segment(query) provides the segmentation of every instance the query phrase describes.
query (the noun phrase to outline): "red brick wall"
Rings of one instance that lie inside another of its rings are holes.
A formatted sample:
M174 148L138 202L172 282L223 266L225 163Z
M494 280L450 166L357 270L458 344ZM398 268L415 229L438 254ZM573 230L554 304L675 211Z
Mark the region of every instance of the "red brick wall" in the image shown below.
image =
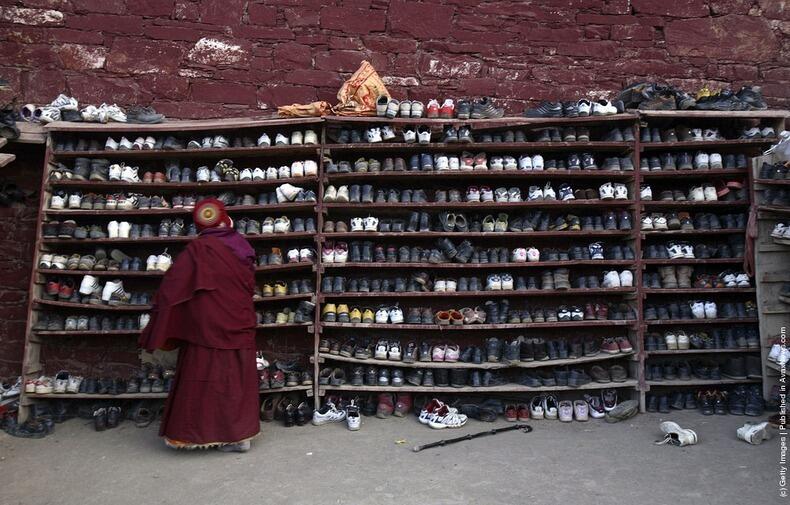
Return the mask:
M712 86L760 83L772 106L790 107L790 11L785 0L548 0L523 2L456 0L421 2L398 0L212 0L3 0L0 15L0 74L19 89L22 102L48 102L62 90L87 103L152 104L170 117L197 118L240 115L285 104L322 99L334 104L337 89L365 58L373 63L396 97L427 98L490 95L498 98L517 114L528 101L605 94L636 80L661 78L692 90L706 83ZM0 212L0 376L18 372L34 231L35 208ZM41 160L29 155L26 160L3 170L37 189Z
M787 0L536 0L525 2L454 0L423 2L399 0L49 0L5 1L0 16L0 72L19 86L26 101L45 102L63 89L85 102L151 103L172 117L215 117L322 99L334 104L337 89L364 58L374 63L395 96L425 99L436 96L490 95L506 100L511 112L520 112L525 101L611 92L636 79L665 79L693 90L704 83L715 85L761 82L772 105L789 105L790 9L784 9Z

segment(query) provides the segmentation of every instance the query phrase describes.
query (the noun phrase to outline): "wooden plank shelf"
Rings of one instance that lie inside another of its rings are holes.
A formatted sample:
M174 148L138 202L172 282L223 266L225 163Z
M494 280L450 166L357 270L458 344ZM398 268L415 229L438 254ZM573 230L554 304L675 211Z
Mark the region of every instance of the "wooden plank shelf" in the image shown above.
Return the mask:
M755 184L773 185L780 186L785 186L790 185L790 179L779 179L781 180L773 179L758 179L760 178L754 180Z
M291 118L284 118L273 116L267 117L259 116L203 120L173 120L169 119L157 124L119 123L99 123L59 121L50 123L44 127L46 132L102 133L147 132L166 132L171 133L201 131L205 132L241 129L262 129L274 126L290 127L294 126L311 125L318 127L324 121L319 117Z
M86 158L99 158L113 160L149 160L153 161L167 159L219 159L228 158L232 159L247 158L266 158L295 157L305 159L315 158L321 149L320 145L279 145L281 146L241 148L182 149L120 150L78 151L53 151L52 156L59 160L71 160L79 157Z
M33 300L33 304L55 307L68 308L76 310L97 310L106 311L129 312L142 312L151 310L152 306L150 305L132 305L128 304L113 306L114 305L96 304L87 304L66 302L62 301L48 300L38 298Z
M671 387L684 386L705 386L707 387L719 385L731 385L749 383L758 383L762 381L762 379L752 379L748 378L744 379L731 379L722 377L724 378L717 380L706 380L693 378L689 380L682 380L678 379L672 380L647 380L646 383L649 386L654 386L658 387L663 386Z
M325 150L334 153L364 151L402 151L459 152L465 151L497 153L545 152L573 152L606 151L622 152L633 150L635 146L635 142L606 142L602 141L580 142L466 142L450 143L432 142L428 144L397 142L330 144L324 146ZM441 133L434 136L440 137Z
M758 318L754 317L748 318L733 318L711 319L690 319L668 320L645 320L645 325L652 326L674 326L697 325L720 324L739 324L758 323Z
M45 244L62 245L103 244L170 244L187 243L198 236L179 236L177 237L161 237L139 238L134 239L130 238L79 239L49 238L42 238L41 243ZM315 238L317 233L303 232L292 232L288 233L269 234L251 235L244 235L244 238L249 241L267 241L288 240L311 239Z
M428 262L409 263L367 262L327 263L322 265L323 270L340 270L348 268L393 269L399 269L403 268L410 269L416 268L421 269L496 269L500 270L507 269L573 267L580 266L609 267L613 266L626 267L631 267L636 264L636 260L570 260L566 261L513 262L501 263L442 263L436 264Z
M391 118L372 116L339 116L329 115L324 117L328 124L377 124L426 125L439 126L447 124L458 125L470 125L474 131L483 128L515 128L544 127L554 125L574 125L591 123L632 122L640 117L631 111L612 115L600 116L588 116L571 118L567 117L557 117L549 118L518 116L513 116L497 118L473 119L441 118L405 118L399 117Z
M45 214L63 219L77 218L86 216L113 219L129 216L191 216L193 209L177 208L157 208L152 209L112 210L52 209L43 209ZM240 213L256 213L261 214L277 212L276 213L299 211L313 211L317 203L313 202L297 202L263 206L249 205L228 206L226 210L231 214Z
M422 232L325 232L321 235L326 238L439 238L443 237L456 238L558 238L567 237L571 238L590 237L606 238L611 237L618 237L622 238L630 236L629 230L610 230L598 231L582 230L580 231L544 231L522 232L440 232L436 231Z
M74 270L48 269L38 268L37 272L44 275L63 276L76 276L91 275L99 277L115 277L120 278L133 277L154 278L158 280L166 274L166 272L154 270L155 271L111 270ZM256 273L262 273L260 274L306 270L312 270L314 265L312 262L302 262L298 263L289 263L278 265L266 265L256 267Z
M643 150L648 151L675 149L683 149L709 151L721 147L737 147L762 149L772 144L777 142L778 138L772 138L748 139L727 139L717 140L687 141L661 142L644 142L639 144Z
M736 169L697 170L672 170L646 171L641 171L642 178L649 179L656 179L669 178L673 179L678 177L687 178L697 178L708 179L712 177L725 177L729 176L738 177L745 177L747 174L746 167L741 167Z
M467 298L494 297L546 297L561 296L616 295L636 293L636 288L620 288L581 289L575 288L564 290L500 290L478 291L432 292L356 292L334 293L322 293L319 297L326 300L334 299L359 298Z
M719 207L729 208L734 207L749 207L749 202L744 200L732 201L716 200L718 201L644 201L640 203L647 209L662 208L696 208Z
M370 203L366 204L358 203L324 203L323 208L330 210L365 210L369 209L378 210L382 209L425 210L435 209L448 210L458 209L471 211L478 210L505 209L504 210L539 208L565 208L569 209L576 208L600 208L627 207L633 205L637 202L630 200L586 200L550 201L500 202L435 202L413 203Z
M638 382L632 378L623 382L598 383L594 382L577 387L563 386L539 386L535 387L512 384L474 387L470 386L457 387L451 386L415 386L408 384L401 386L362 386L342 385L338 386L326 385L319 385L319 391L322 396L326 391L369 392L383 392L388 391L422 393L451 393L455 394L476 393L490 394L495 393L530 393L590 390L635 388Z
M744 262L744 258L709 258L705 259L693 258L680 258L676 259L645 259L641 261L645 265L665 265L688 264L738 264Z
M572 366L624 358L634 356L634 351L611 354L600 352L594 356L583 356L576 358L515 362L486 362L478 364L465 362L428 362L418 361L411 363L399 361L372 359L360 359L327 353L319 353L319 362L324 362L324 360L350 363L362 366L389 366L409 368L427 368L431 369L444 368L492 369L521 368L527 369L560 366Z
M642 290L643 293L648 294L660 294L664 295L681 294L751 294L757 293L755 288L662 288L658 289L652 288L647 288Z
M760 349L741 348L735 349L727 349L718 348L714 349L696 349L674 350L668 350L646 351L645 354L646 357L659 356L671 356L694 355L719 354L720 353L751 353L760 352Z
M643 237L647 236L652 238L666 236L696 236L717 235L740 234L746 233L744 228L721 228L723 229L709 230L643 230L640 232Z
M228 182L195 182L183 183L179 182L151 183L132 183L121 181L83 181L72 179L49 179L48 183L49 187L65 188L88 188L92 191L100 192L105 191L112 192L116 191L153 192L200 191L205 190L209 191L252 190L263 188L273 188L287 183L297 186L315 186L318 182L318 177L302 177L300 178L292 178Z
M444 170L440 171L389 171L369 172L329 173L325 174L325 179L331 184L340 184L371 180L401 182L441 180L442 181L463 180L512 180L525 179L530 180L539 179L544 180L549 178L553 180L571 179L617 179L634 177L634 171L598 170L511 170L504 171L480 170L465 171L454 170Z
M365 329L406 330L449 332L464 331L517 330L535 328L561 328L584 327L630 327L636 324L636 320L585 320L581 321L558 321L523 323L489 324L448 325L428 324L388 324L366 323L336 323L322 322L322 328Z

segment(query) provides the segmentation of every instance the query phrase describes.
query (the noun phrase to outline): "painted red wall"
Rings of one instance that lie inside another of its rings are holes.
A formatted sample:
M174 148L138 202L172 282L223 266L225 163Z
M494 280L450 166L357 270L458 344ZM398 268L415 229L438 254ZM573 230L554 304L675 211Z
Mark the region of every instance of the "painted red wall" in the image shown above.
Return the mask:
M20 102L48 102L63 90L85 103L152 104L170 117L201 118L244 115L286 104L322 99L334 104L338 87L366 58L377 68L394 96L420 99L488 95L496 97L514 114L533 100L607 94L637 80L665 80L692 90L704 85L717 86L759 83L772 106L790 108L790 11L785 0L549 0L519 2L459 0L420 2L397 0L260 0L132 0L5 0L0 11L0 74L20 91ZM20 210L0 210L0 354L0 376L18 372L26 303L25 291L34 235L35 208ZM37 187L40 163L27 161L3 170Z

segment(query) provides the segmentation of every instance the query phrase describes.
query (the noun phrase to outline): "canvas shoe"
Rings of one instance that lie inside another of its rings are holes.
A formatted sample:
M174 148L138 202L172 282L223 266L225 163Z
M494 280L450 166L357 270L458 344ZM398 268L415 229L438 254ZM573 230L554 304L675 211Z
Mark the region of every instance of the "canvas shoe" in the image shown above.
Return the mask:
M702 301L697 301L690 304L692 312L693 317L696 319L705 319L705 305Z
M332 402L327 402L319 409L314 411L313 414L312 425L318 426L330 423L341 422L346 419L347 411L338 409Z
M532 157L528 155L520 155L518 162L518 169L520 170L531 171L533 168L532 161Z
M551 183L547 182L543 189L543 199L546 200L556 200L556 194L555 190L551 187Z
M708 154L703 152L698 152L694 158L694 168L701 170L708 170L710 167L710 158Z
M602 286L605 288L617 288L621 287L620 276L616 271L609 271L604 274Z
M614 187L611 182L606 182L599 187L599 195L601 200L610 200L614 199L615 195L615 191Z
M668 444L678 446L694 445L698 443L698 438L696 432L690 429L682 429L677 423L670 421L665 421L660 424L660 429L665 436L663 440L656 442L657 445Z
M375 143L382 142L381 128L377 127L372 127L366 130L366 139L368 143Z

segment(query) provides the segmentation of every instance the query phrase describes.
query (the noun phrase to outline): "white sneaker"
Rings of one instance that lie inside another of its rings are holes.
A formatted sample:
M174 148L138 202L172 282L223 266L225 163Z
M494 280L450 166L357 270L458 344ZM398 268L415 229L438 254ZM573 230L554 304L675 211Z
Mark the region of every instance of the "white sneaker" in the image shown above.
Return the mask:
M318 426L329 423L340 422L346 418L346 412L342 410L337 409L332 402L327 402L319 409L314 411L313 415L312 424Z
M691 303L692 316L696 319L705 319L705 303L698 301Z
M53 194L50 199L50 209L57 210L61 210L65 208L66 200L64 196L57 194Z
M602 285L605 288L617 288L621 287L620 277L618 273L614 271L609 271L604 274Z
M644 230L652 230L654 229L653 222L651 217L647 215L646 215L641 218L641 229Z
M531 171L533 168L532 162L532 158L528 155L521 155L518 164L518 168L521 170Z
M585 99L580 99L577 104L580 116L587 116L591 115L592 105L590 101Z
M402 132L403 138L405 143L415 143L417 139L417 135L416 130L412 127L405 127Z
M736 275L735 280L737 287L746 288L750 287L751 285L750 278L747 274L742 272Z
M364 219L360 217L355 217L350 220L350 228L352 232L357 232L364 231Z
M385 308L379 308L375 314L375 322L378 324L384 324L388 323L389 319L389 311Z
M539 262L540 260L540 252L537 248L533 247L529 247L526 252L527 254L527 261L530 262Z
M774 238L783 238L783 237L785 233L788 228L784 223L777 223L770 235Z
M280 166L277 170L277 178L282 179L290 178L291 176L290 168L289 166L283 165L284 166Z
M512 252L511 257L511 261L520 263L527 262L527 252L526 248L521 247L515 248Z
M370 216L364 219L364 231L373 232L378 230L379 219L372 216Z
M738 438L747 442L753 445L760 445L764 440L768 440L772 438L772 433L768 422L765 421L757 424L747 423L737 429L736 433Z
M543 189L543 199L546 200L556 200L556 193L554 189L552 187L550 182L547 182Z
M269 136L265 133L264 133L258 138L257 142L257 146L260 147L270 147L271 145L271 141Z
M678 340L676 334L670 330L665 333L664 338L666 346L668 350L678 350Z
M304 137L302 132L298 131L294 131L291 135L290 144L293 145L302 145L303 143Z
M694 161L694 165L696 169L707 170L710 168L710 159L708 154L703 152L698 152L695 156Z
M66 391L64 392L74 394L79 392L79 388L83 380L82 376L69 375L69 377L67 380Z
M304 169L304 176L309 177L316 176L318 173L318 166L315 160L305 160L303 165Z
M248 168L244 168L240 173L239 177L239 181L251 181L252 179L252 170Z
M117 279L114 281L107 281L104 286L102 290L101 299L105 304L109 302L111 297L112 293L118 290L118 289L123 290L123 282Z
M614 183L614 200L628 200L628 192L627 188L624 184L620 183Z
M139 327L141 330L145 328L149 322L150 320L150 314L144 313L139 316Z
M277 133L275 139L275 145L288 145L289 143L289 138L284 135L280 133Z
M690 341L688 335L683 330L679 330L677 336L677 348L681 350L688 350L690 347Z
M120 181L122 176L125 165L121 164L114 164L109 166L109 170L108 179L111 181Z
M640 195L642 200L649 201L653 200L652 199L652 190L650 186L643 186L640 191Z
M118 149L119 145L113 138L109 137L108 137L106 142L105 145L105 150L109 150L114 151Z
M382 142L381 128L377 127L372 127L366 130L366 137L368 143L375 143Z
M662 214L657 214L652 220L653 228L656 230L668 230L668 222L666 217Z
M389 312L389 322L396 324L400 324L404 322L404 318L402 310L398 307L392 307Z
M717 201L718 197L717 192L714 186L710 185L704 185L703 192L705 201Z
M689 194L689 200L698 202L705 201L705 192L701 186L695 186L690 189Z
M165 272L172 266L172 258L166 251L156 257L156 265L155 270Z
M146 261L146 271L154 271L156 270L157 260L157 256L155 255L149 255Z
M337 189L334 185L330 185L325 188L323 197L323 201L329 203L336 202L337 198Z
M396 135L392 127L388 125L386 125L381 127L381 131L382 139L386 141L394 139Z
M110 121L119 122L127 122L127 117L123 110L115 104L110 105L106 104L101 104L98 109L98 116L99 122L106 123Z
M256 181L259 180L265 180L266 176L265 172L262 168L257 167L252 170L252 180Z
M121 176L121 180L125 182L134 183L140 182L140 179L138 175L138 167L123 166Z
M614 187L611 182L606 182L599 187L599 194L601 200L610 200L614 199L615 193Z
M451 156L447 159L449 159L449 169L452 170L460 170L460 160L458 156Z
M361 424L361 417L359 412L359 408L355 404L353 399L350 404L346 409L346 418L348 429L351 431L359 431Z
M719 170L723 168L723 163L721 154L717 153L712 153L709 157L709 165L711 170Z
M69 97L64 94L60 94L57 98L50 103L50 107L54 107L63 110L67 110L74 111L78 110L78 102L75 98Z
M542 156L538 154L539 155L534 155L532 158L532 170L539 171L543 171L544 169L544 160Z
M85 275L81 281L79 289L79 293L85 295L89 295L98 289L100 285L97 277L90 275Z
M618 113L617 108L608 100L601 100L592 103L592 115L598 116L601 115L613 115ZM581 111L581 107L579 107L580 113Z
M132 224L126 221L122 221L118 223L118 238L130 238L131 225Z
M717 306L715 302L704 302L704 308L705 318L710 319L717 319Z
M309 129L304 132L303 143L303 144L308 145L313 145L318 143L317 133L313 130L309 130Z
M672 243L666 246L667 252L671 260L672 259L677 259L684 258L685 256L683 249L681 245L676 243Z
M210 169L206 166L202 166L197 169L196 174L196 182L209 182L211 177Z
M417 139L418 137L418 143L423 144L429 144L430 142L431 134L430 127L426 126L422 126L418 128Z
M119 222L114 220L109 222L107 226L108 234L108 238L118 238L119 236Z
M620 280L620 287L633 287L633 273L629 270L625 270L620 272L619 276Z
M698 438L696 432L690 429L682 429L677 423L670 421L665 421L660 424L660 429L665 435L664 440L656 443L661 444L668 443L672 445L680 446L693 445L698 443Z
M486 290L502 290L502 284L501 277L497 274L490 274L487 279L487 283Z
M45 107L36 110L41 112L38 115L38 119L40 123L46 124L60 120L61 116L60 109L53 107Z

